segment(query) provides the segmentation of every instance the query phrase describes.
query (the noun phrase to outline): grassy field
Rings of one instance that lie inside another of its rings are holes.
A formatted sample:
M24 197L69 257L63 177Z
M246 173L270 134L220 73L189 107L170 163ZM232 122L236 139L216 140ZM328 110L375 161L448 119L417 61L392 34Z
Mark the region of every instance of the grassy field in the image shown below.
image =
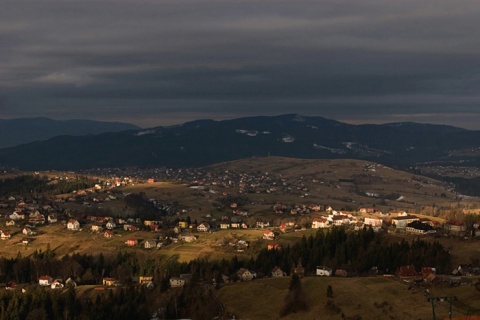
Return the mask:
M370 278L337 278L305 277L302 282L309 310L281 317L284 319L343 319L342 315L348 317L361 316L357 319L379 320L390 319L404 319L421 320L432 319L432 308L425 295L425 288L416 288L394 279L380 277ZM279 319L279 311L284 303L284 298L288 291L289 277L275 278L261 279L246 283L237 283L223 286L216 294L227 310L235 315L239 319ZM480 292L472 286L465 286L453 288L447 287L430 287L428 289L430 293L437 296L454 295L459 299L453 308L455 316L474 310L480 311ZM448 302L439 302L436 306L436 313L439 320L448 317ZM328 284L332 286L334 294L333 301L338 308L336 311L326 306L327 299L326 294Z

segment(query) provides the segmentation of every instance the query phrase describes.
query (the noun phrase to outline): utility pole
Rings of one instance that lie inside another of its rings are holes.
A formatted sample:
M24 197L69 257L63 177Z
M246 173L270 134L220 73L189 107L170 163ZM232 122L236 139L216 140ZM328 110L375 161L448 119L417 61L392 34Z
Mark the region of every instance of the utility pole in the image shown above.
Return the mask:
M455 296L447 296L437 297L431 296L426 299L431 302L432 306L432 318L433 320L437 320L435 312L435 302L448 301L449 303L449 319L452 319L452 302L457 300L457 297Z

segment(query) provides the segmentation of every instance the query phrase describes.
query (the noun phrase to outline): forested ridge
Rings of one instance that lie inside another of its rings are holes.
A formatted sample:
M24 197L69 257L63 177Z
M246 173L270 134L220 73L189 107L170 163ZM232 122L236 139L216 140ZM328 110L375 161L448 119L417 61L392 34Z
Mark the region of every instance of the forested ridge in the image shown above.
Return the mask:
M42 194L46 195L53 194L60 194L69 193L73 191L89 188L94 186L96 182L85 177L77 177L76 179L68 180L58 180L50 181L47 176L25 175L12 178L0 179L0 196L23 196L35 194Z

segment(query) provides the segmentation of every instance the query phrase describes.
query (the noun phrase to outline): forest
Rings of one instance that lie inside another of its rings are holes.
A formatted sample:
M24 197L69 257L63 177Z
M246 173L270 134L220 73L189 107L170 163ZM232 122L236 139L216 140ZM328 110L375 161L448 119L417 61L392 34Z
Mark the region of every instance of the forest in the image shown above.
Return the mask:
M94 186L96 182L85 177L78 177L73 180L55 180L51 181L48 177L44 176L24 175L12 178L0 179L0 196L8 197L9 196L26 196L34 194L51 195L69 193L73 191L89 188Z

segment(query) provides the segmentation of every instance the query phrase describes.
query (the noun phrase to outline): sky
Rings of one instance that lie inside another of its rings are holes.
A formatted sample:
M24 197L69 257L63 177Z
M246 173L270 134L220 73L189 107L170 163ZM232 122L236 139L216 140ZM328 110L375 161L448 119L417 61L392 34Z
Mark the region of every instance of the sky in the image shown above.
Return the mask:
M307 116L320 116L350 123L414 122L448 124L480 131L480 0L450 0L320 0L310 1L232 0L224 1L202 0L114 0L79 1L73 0L12 1L2 0L0 14L0 119L42 116L57 119L85 119L128 122L144 127L178 124L197 119L228 119L247 116L295 113Z

